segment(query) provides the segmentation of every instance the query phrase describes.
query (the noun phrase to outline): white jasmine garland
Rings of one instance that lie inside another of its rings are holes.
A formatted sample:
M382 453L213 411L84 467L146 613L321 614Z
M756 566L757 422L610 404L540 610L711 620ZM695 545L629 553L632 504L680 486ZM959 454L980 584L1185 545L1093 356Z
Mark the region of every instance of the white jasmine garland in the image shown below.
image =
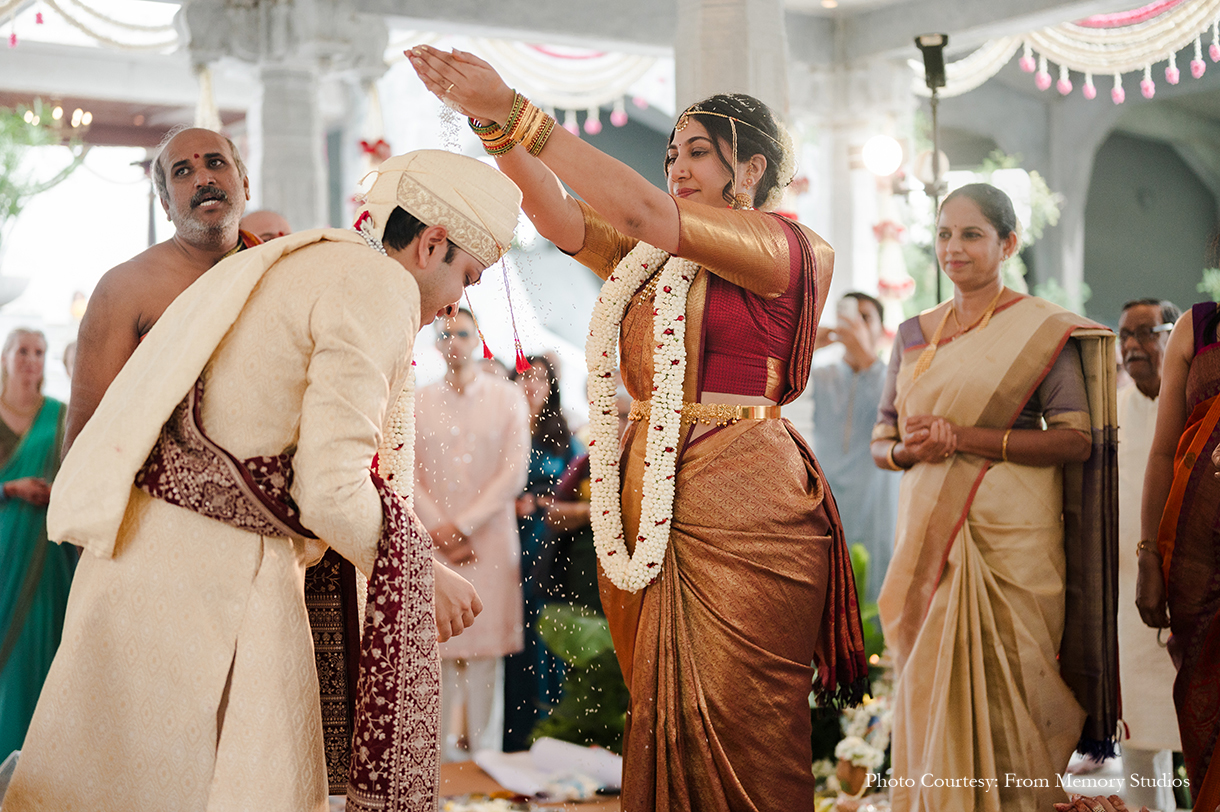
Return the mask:
M591 435L589 446L591 486L591 520L599 561L610 580L619 588L634 593L657 579L667 549L672 518L686 366L685 335L687 293L699 267L693 262L670 256L658 248L641 242L620 262L604 284L592 314L586 352ZM652 405L646 426L647 439L641 513L634 554L627 552L621 512L618 424L613 373L617 362L617 346L623 314L638 289L660 267L661 271L657 284L654 312L654 343Z
M413 506L415 423L414 405L415 401L415 364L413 360L408 369L407 379L397 399L390 409L384 434L377 453L378 475L389 484L392 490L405 499L409 508ZM370 218L362 216L356 229L369 246L383 255L388 256L383 243L373 232Z
M415 366L413 361L409 368L406 382L389 413L381 444L378 449L378 473L394 491L405 499L409 507L413 507L413 498L415 427Z

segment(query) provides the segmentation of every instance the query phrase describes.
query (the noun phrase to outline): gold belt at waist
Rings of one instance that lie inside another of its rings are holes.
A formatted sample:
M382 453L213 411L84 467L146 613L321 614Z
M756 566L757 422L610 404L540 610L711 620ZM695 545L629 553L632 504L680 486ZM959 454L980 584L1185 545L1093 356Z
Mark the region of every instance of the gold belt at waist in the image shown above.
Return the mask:
M685 402L682 409L681 422L683 426L699 423L710 425L725 426L741 420L781 418L781 407L777 405L740 405L715 403ZM646 401L633 401L629 417L633 421L647 420L651 410L651 400Z

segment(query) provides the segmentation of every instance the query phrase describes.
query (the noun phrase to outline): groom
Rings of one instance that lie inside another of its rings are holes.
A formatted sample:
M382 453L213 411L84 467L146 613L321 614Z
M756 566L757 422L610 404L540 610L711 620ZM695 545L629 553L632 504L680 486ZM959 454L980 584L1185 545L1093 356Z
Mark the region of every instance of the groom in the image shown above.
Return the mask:
M430 560L430 544L403 503L369 474L383 437L401 435L402 417L393 407L407 383L416 332L450 307L510 245L521 194L503 174L473 159L438 151L419 151L384 162L358 219L362 233L327 229L290 235L223 260L174 301L118 375L66 458L51 499L50 536L85 548L70 597L64 633L5 802L5 810L325 810L326 781L312 642L301 593L305 567L330 546L371 578L357 712L357 756L349 809L363 809L388 799L436 793L437 666L430 586L436 578L436 621L443 637L468 627L482 606L468 582ZM387 770L360 760L387 748L407 770ZM381 448L380 473L394 486L394 464L400 445ZM413 622L393 625L398 603Z

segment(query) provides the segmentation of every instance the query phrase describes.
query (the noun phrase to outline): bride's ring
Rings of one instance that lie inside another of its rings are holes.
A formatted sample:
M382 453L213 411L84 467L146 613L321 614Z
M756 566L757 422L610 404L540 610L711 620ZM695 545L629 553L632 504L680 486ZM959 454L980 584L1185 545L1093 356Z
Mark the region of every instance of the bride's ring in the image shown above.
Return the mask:
M445 91L443 95L448 95L448 93L452 90L456 83L454 82L449 85L449 86Z

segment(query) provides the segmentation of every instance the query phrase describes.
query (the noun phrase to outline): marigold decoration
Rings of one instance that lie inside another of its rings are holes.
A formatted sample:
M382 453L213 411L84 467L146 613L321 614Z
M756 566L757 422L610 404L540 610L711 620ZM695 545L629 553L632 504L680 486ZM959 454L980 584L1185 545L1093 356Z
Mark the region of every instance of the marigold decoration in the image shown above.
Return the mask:
M626 591L637 592L658 578L670 537L686 365L685 334L687 294L699 266L641 242L621 261L604 283L592 315L586 350L591 436L589 447L591 483L591 514L595 545L601 566L614 585ZM641 515L633 554L627 553L621 511L618 429L614 374L621 321L633 296L649 278L658 273L654 311L654 340L652 406L648 423Z
M377 139L371 142L363 139L358 142L362 153L379 163L389 159L392 154L390 145L383 139Z

